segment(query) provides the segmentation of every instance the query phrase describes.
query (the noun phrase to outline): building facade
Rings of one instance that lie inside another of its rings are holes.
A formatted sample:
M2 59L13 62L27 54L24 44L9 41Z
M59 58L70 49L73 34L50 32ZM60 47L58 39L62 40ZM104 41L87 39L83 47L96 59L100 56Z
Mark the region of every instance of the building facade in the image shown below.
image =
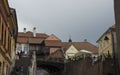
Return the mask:
M15 52L16 42L18 30L17 20L16 13L15 9L9 7L8 1L6 0L0 0L0 75L10 75L10 71L11 72L15 62Z
M21 52L21 51L25 52L25 54L29 53L31 51L36 50L36 51L41 49L41 44L45 38L46 39L48 36L48 35L44 33L36 33L36 28L33 28L33 31L26 31L26 29L25 27L23 32L19 32L18 35L17 40L17 44L16 53Z
M97 40L99 50L98 48L98 52L100 57L99 59L103 61L101 62L102 61L99 62L100 68L100 75L101 75L105 74L105 70L104 72L105 67L104 66L105 62L110 61L112 62L109 62L113 64L112 67L113 68L110 68L112 66L108 64L107 67L110 67L108 68L112 70L110 71L112 72L107 72L113 74L115 73L115 75L116 75L115 71L116 71L116 62L115 64L116 61L115 56L115 52L117 47L116 43L117 45L116 36L116 29L115 25L114 25L110 27L105 31L107 32L103 33L101 37Z
M40 51L42 47L43 41L45 39L49 36L48 35L44 33L36 33L36 29L34 26L33 31L26 31L26 29L25 27L23 32L18 32L17 42L16 47L16 55L20 56L19 57L17 60L19 61L16 63L16 67L20 67L18 66L21 65L23 66L23 73L22 71L23 75L28 75L26 74L32 75L36 75L36 69L37 71L36 62L36 52ZM20 73L21 71L19 70L18 72Z
M64 53L65 57L65 59L70 60L68 59L73 60L80 58L82 58L87 57L85 56L90 54L92 56L96 56L98 53L98 48L94 45L87 41L81 42L74 42L71 41L67 42L62 42L62 49Z
M104 33L103 34L97 41L99 50L98 51L99 55L105 54L104 55L105 57L109 56L109 55L113 57L115 49L116 49L116 36L115 25L114 25L111 27Z

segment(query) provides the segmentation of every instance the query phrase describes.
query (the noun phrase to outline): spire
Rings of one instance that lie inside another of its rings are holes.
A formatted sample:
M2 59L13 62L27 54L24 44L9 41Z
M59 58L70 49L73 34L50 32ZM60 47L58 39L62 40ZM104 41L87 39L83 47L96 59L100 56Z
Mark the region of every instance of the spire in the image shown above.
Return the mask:
M68 42L72 42L71 35L69 33L69 38Z
M84 42L87 42L87 39L84 39Z

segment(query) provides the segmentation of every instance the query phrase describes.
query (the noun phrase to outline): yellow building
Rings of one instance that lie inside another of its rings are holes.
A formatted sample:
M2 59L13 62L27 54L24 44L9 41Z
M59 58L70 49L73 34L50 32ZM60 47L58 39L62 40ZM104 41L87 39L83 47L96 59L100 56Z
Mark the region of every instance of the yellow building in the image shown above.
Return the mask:
M11 70L12 70L13 65L14 67L15 59L15 44L16 42L18 29L17 22L16 14L15 9L9 7L8 2L7 0L0 0L0 75L10 75Z
M107 57L109 55L113 56L114 52L116 47L115 48L116 44L116 36L115 25L112 26L104 33L103 34L97 41L98 45L98 49L99 47L98 51L99 55L103 54Z

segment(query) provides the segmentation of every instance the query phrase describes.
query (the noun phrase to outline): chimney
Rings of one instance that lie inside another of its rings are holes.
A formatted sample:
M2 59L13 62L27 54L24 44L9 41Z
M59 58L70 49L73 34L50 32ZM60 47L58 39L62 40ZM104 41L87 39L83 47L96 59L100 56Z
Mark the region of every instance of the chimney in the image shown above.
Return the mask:
M34 27L33 30L33 36L36 37L36 27Z
M24 27L23 32L26 33L26 28L25 29Z

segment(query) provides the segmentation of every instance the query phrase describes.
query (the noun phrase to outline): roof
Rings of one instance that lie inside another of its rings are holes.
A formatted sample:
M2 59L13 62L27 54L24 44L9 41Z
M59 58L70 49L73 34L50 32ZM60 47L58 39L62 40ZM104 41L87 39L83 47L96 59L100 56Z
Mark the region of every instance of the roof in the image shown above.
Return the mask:
M25 33L23 32L18 32L18 37L33 37L33 33L30 31L29 31Z
M61 48L50 48L50 54L51 54L60 49Z
M17 19L16 10L14 8L10 8L10 10L14 23L12 26L13 26L15 30L16 28L18 33L18 26Z
M45 40L45 46L55 46L53 47L57 46L61 47L62 45L61 41L55 40Z
M22 37L18 37L17 40L18 43L28 43L28 38Z
M34 44L38 44L42 43L43 39L39 38L29 38L29 43Z
M23 32L18 32L17 42L20 43L25 43L38 44L42 43L42 41L48 37L48 35L44 33L36 33L36 37L33 36L33 32L29 31L25 33Z
M56 40L61 41L58 37L53 34L51 35L46 39L44 40Z
M77 50L81 51L79 50L87 50L93 53L98 53L98 48L94 45L88 42L63 42L62 45L63 50L66 51L72 44Z
M50 55L50 57L55 58L64 58L64 56L62 50L56 50L55 52Z
M33 32L29 31L25 33L23 32L18 32L18 37L34 37L33 34ZM50 36L44 33L36 33L36 37L39 38L45 39Z
M36 37L38 37L44 39L48 38L50 36L44 33L36 33Z
M53 34L51 35L47 38L45 40L45 46L55 46L53 47L57 46L61 47L62 45L61 40Z
M106 30L102 35L96 42L97 42L106 34L112 30L113 32L115 29L115 24L113 25Z

